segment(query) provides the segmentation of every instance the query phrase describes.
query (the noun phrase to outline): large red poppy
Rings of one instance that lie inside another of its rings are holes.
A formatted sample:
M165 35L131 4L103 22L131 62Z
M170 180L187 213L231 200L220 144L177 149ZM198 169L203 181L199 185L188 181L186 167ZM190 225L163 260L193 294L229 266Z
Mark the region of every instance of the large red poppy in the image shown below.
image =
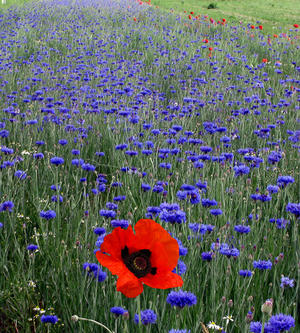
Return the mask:
M179 255L179 248L178 243L164 228L154 221L150 219L141 219L135 224L135 234L131 226L125 230L120 227L115 228L112 233L105 236L104 240L99 251L96 252L96 256L101 265L107 267L113 275L118 275L117 286L117 290L121 292L127 297L135 297L143 292L143 283L153 288L165 289L177 287L181 287L183 283L182 278L171 271L177 266Z

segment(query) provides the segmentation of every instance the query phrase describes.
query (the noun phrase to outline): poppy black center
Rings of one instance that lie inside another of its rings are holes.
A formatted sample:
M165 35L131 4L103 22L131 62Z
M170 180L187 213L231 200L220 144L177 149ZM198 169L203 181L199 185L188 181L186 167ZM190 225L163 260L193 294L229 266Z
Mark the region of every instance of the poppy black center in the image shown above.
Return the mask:
M143 249L138 251L131 254L129 254L129 250L127 246L125 246L121 251L121 256L125 265L136 277L140 278L145 276L150 273L150 274L155 275L156 273L156 267L152 267L150 261L151 251L147 249Z

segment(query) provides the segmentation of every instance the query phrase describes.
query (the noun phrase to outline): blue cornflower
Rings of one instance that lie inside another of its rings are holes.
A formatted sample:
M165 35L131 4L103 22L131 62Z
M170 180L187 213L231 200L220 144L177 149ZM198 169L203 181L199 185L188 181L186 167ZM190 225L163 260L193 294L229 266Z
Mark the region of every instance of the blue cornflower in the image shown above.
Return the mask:
M209 261L211 261L213 257L213 254L215 253L211 252L202 252L201 255L202 260Z
M33 244L31 244L27 246L27 250L32 251L36 251L38 248L38 246Z
M281 160L282 156L282 154L280 152L272 151L268 157L268 161L270 164L274 164L277 163Z
M293 317L289 315L281 314L276 314L278 315L273 315L269 320L267 324L268 324L268 328L270 328L270 332L279 332L288 331L293 327L295 326L295 321Z
M88 163L83 163L81 166L82 169L86 171L93 171L91 172L95 171L96 167L95 166Z
M0 206L0 212L7 211L12 212L12 208L14 207L14 203L11 201L5 201L7 202L3 202Z
M287 277L282 276L281 278L281 282L280 287L283 288L288 286L289 287L294 287L294 280L292 279L290 279Z
M92 274L94 278L98 280L98 282L102 282L106 279L107 273L102 271L100 266L98 264L92 263L84 263L83 265L83 269L84 269L90 277Z
M106 229L101 227L97 227L93 230L96 235L100 236L105 234L106 233Z
M56 215L55 211L51 210L47 210L49 211L41 211L40 213L40 217L45 219L48 220L52 219L56 217Z
M27 175L26 172L25 172L21 170L17 170L14 175L16 177L23 180L26 179Z
M42 315L41 318L41 322L44 323L49 323L54 324L58 321L58 317L54 315Z
M55 165L60 165L64 163L64 159L61 157L54 157L50 159L50 162Z
M57 201L62 202L63 202L63 198L60 194L59 196L55 195L51 197L51 201L54 202L59 202Z
M159 216L162 221L168 222L173 224L175 223L180 224L186 221L186 216L185 212L180 210L170 211L163 209Z
M117 202L119 201L123 201L127 198L126 197L125 195L119 195L121 196L117 196L112 199Z
M250 168L248 166L244 165L238 165L240 166L235 166L234 169L235 173L235 177L237 177L241 175L248 174L250 172Z
M151 191L151 186L148 184L142 183L141 185L141 189L145 192L149 191L150 189Z
M176 306L177 307L182 308L186 306L191 306L196 304L197 302L197 298L193 293L180 290L178 292L174 291L171 291L168 295L166 301L168 303L172 306Z
M155 312L152 310L149 309L141 311L140 315L142 324L145 325L151 324L155 324L157 320L157 316ZM134 321L137 325L139 322L139 315L137 314L136 313L134 317Z
M58 141L59 144L63 146L69 143L68 142L66 139L62 139Z
M33 156L33 158L38 159L43 159L44 158L44 154L42 153L34 153Z
M129 225L129 221L127 220L111 220L111 225L113 228L120 227L124 229L126 229Z
M128 315L128 311L125 309L121 307L112 307L110 310L110 312L114 314L117 317L125 315Z
M248 270L240 270L239 273L239 275L244 277L248 277L252 276L252 271Z
M106 204L106 208L108 208L110 210L114 210L118 209L118 204L111 202L107 202Z
M187 268L185 264L182 260L179 259L177 265L173 270L172 272L175 273L179 274L180 276L184 274L185 273Z
M253 263L253 267L256 268L260 269L261 270L271 269L272 267L272 263L269 259L268 261L258 260L259 261L254 261Z
M0 223L0 229L3 228L3 223Z
M261 322L251 322L250 325L250 332L255 333L261 333L262 327L262 326Z
M213 199L213 200L203 198L201 201L203 207L207 207L216 206L218 204L216 200Z
M229 245L225 243L222 243L220 247L219 252L220 254L225 255L229 258L230 257L235 257L239 256L240 253L238 249L233 247L229 247Z
M57 185L51 185L50 188L51 190L56 191L60 190L61 188L61 186L60 185L56 186Z
M252 230L251 229L249 226L241 225L236 225L235 227L234 225L234 229L236 232L243 233L248 233Z
M112 210L105 210L103 209L99 211L99 214L104 217L109 218L114 218L116 216L116 212Z
M80 154L80 150L76 149L72 149L71 151L72 155L79 155Z
M82 166L84 164L84 160L82 159L72 159L71 164L77 166Z
M278 193L279 189L279 186L275 185L268 185L267 188L268 192L271 193Z
M167 333L189 333L192 331L185 329L172 329Z
M277 180L277 185L282 188L286 186L290 183L294 183L294 181L295 181L293 177L289 176L279 176Z
M210 215L211 214L215 216L222 215L223 213L221 209L211 209L210 211Z
M293 214L297 217L299 217L300 215L300 203L288 203L286 207L286 211L289 212ZM1 212L1 207L0 210Z

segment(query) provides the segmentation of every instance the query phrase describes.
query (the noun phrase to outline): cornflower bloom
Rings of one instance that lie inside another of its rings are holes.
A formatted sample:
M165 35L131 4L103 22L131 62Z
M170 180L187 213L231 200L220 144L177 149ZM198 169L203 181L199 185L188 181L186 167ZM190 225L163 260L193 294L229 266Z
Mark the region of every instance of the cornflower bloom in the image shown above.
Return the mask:
M157 320L157 316L155 312L153 310L149 309L141 311L140 315L141 319L141 323L144 325L155 324ZM134 317L134 321L137 325L139 322L139 315L137 314L136 313Z
M166 301L168 303L172 306L178 307L182 309L183 307L187 306L191 306L196 304L197 302L197 298L193 293L180 290L177 292L173 291L168 294Z

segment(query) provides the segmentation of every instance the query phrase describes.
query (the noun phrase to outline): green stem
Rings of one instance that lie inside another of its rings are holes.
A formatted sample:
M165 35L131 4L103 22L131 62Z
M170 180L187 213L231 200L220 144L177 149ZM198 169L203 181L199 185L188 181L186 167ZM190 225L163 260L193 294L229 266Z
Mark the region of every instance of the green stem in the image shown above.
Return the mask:
M80 320L84 321L88 321L100 326L108 331L108 332L113 333L115 332L112 331L107 327L103 324L96 321L92 319L89 319L76 316L76 321Z

